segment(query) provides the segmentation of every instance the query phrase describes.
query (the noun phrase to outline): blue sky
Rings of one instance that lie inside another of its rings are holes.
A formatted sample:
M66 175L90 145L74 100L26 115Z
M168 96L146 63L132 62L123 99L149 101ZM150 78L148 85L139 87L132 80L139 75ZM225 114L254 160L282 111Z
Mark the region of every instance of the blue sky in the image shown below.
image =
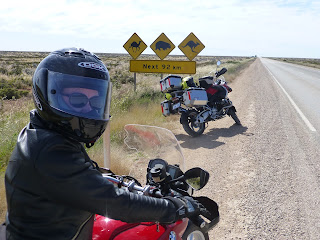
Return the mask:
M225 0L221 1L205 0L163 0L159 1L143 0L92 0L88 1L80 0L57 0L53 1L33 0L13 0L9 1L2 1L0 5L0 51L51 51L66 47L81 47L96 53L127 53L123 46L133 33L137 33L148 46L163 32L177 46L170 54L183 54L177 47L192 31L206 47L199 55L225 56L249 56L254 55L263 56L320 58L320 0L313 1L293 0ZM149 47L143 53L154 53Z

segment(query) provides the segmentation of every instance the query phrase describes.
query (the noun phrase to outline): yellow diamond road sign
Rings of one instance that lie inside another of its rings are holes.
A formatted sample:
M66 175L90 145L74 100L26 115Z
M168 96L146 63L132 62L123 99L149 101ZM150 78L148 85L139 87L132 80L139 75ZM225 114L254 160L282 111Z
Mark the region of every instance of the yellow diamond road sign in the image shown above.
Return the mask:
M142 40L135 32L123 46L132 57L134 59L136 59L147 47L147 46Z
M185 55L191 62L205 47L197 37L192 33L190 33L180 44L178 47Z
M155 52L158 57L162 60L175 48L175 46L163 32L150 46L151 49Z

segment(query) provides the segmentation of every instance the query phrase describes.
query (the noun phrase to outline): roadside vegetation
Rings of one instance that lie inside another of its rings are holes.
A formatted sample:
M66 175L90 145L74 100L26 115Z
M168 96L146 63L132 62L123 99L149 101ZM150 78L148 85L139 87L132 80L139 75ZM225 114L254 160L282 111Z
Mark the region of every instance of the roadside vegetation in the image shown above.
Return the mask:
M129 63L130 57L125 54L97 54L108 67L113 87L111 113L112 117L110 122L111 156L111 169L119 174L128 173L125 158L125 150L123 146L124 133L123 129L125 125L131 123L160 126L172 130L179 126L179 115L167 117L162 116L160 104L164 99L164 95L160 91L160 84L161 74L145 73L141 73L137 74L136 85L136 92L134 92L134 82L133 73L129 73ZM21 130L29 121L29 111L34 108L33 102L31 96L32 80L32 76L38 64L48 53L16 52L0 52L0 166L0 222L3 218L6 210L4 183L4 173L9 159L17 140L18 135ZM225 67L229 70L224 76L228 82L232 82L240 72L251 64L256 58L242 57L209 57L203 56L194 58L197 63L197 73L193 76L195 79L215 72L217 59L223 62L219 68ZM104 152L103 147L103 138L100 138L94 146L88 150L90 157L103 167ZM186 57L178 56L169 56L167 60L174 60L187 61ZM141 55L140 59L156 59L156 57L149 55ZM183 73L182 76L188 76Z
M272 59L285 62L292 63L305 66L316 68L320 69L320 59L316 59L300 58L270 58Z

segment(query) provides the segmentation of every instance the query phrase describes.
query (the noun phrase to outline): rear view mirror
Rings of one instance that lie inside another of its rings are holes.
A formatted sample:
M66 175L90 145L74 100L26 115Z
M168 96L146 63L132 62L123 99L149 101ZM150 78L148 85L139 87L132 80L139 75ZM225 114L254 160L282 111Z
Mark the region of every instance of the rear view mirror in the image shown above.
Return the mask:
M217 66L220 66L221 65L221 61L219 59L217 62Z
M209 173L206 171L202 169L197 167L198 168L193 168L188 170L184 175L185 180L189 186L190 185L194 190L199 190L204 187L207 183L209 179Z

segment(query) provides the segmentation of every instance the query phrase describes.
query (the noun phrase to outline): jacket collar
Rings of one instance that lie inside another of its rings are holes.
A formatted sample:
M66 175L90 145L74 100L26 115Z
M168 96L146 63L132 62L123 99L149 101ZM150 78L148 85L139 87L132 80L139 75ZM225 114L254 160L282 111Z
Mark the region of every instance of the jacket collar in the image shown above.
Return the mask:
M31 125L35 128L47 128L47 129L49 128L42 119L39 115L36 109L34 109L30 111L30 121Z

